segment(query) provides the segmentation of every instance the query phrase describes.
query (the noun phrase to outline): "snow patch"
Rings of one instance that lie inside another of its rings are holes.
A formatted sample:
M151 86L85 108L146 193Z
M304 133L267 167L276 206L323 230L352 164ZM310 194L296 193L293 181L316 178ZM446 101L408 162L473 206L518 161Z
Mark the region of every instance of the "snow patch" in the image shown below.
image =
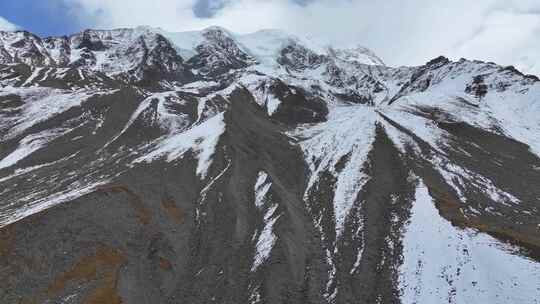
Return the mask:
M256 245L256 252L254 258L253 264L251 270L253 272L257 270L268 258L277 238L273 231L273 227L280 216L274 216L275 212L278 206L279 205L275 204L267 210L264 217L264 221L265 225L261 233L258 238Z
M345 220L356 199L359 192L369 177L361 171L365 163L375 137L375 131L377 115L373 107L359 105L355 106L336 106L331 108L327 121L319 124L302 127L289 134L301 140L300 144L309 167L310 173L306 194L318 182L320 175L327 170L337 178L333 203L336 222L336 232L339 237L344 229Z
M216 147L220 137L225 131L224 115L221 113L213 117L178 134L159 140L151 152L135 160L134 162L150 162L163 157L166 157L167 162L171 162L182 157L188 151L193 151L198 159L198 163L196 171L199 176L204 179L210 166Z
M540 295L540 263L518 255L515 249L487 235L468 229L460 230L441 218L424 183L420 181L416 191L416 200L412 210L412 215L403 235L403 264L400 268L399 287L402 293L401 298L403 304L415 303L539 303Z
M39 87L21 88L5 87L0 89L0 96L17 95L22 99L23 105L16 109L21 111L16 117L11 117L6 115L0 114L0 128L7 130L4 134L0 135L0 141L10 139L22 133L26 130L35 125L62 113L74 107L80 106L92 96L98 94L109 94L113 91L100 91L96 92L82 91L73 91Z
M40 67L35 67L37 68L33 69L32 73L28 78L22 85L22 86L26 86L31 84L33 80L34 80L38 77L40 73L44 68Z
M90 184L86 186L79 188L65 190L28 203L23 206L19 207L15 210L0 210L0 228L1 228L24 218L65 202L71 201L75 199L90 193L100 186L107 184L109 180L102 180L102 181Z
M4 158L0 160L0 169L6 168L14 165L18 162L44 146L49 142L65 134L71 130L58 128L56 129L48 130L38 133L29 135L23 138L19 143L18 147L11 153Z
M268 179L268 175L264 171L260 171L258 174L257 181L256 181L254 189L255 193L255 204L257 208L261 209L264 205L264 199L269 190L271 186L271 182Z
M268 96L266 103L266 105L269 117L270 116L272 116L277 110L278 109L281 102L279 99L274 96Z
M122 130L104 145L104 149L114 142L128 130L141 115L146 110L152 105L152 102L157 102L156 115L151 117L145 122L149 124L157 123L160 128L170 133L181 130L186 127L189 122L189 116L183 113L171 113L168 109L169 105L174 102L181 103L182 101L174 91L170 91L168 92L156 93L151 95L141 102Z

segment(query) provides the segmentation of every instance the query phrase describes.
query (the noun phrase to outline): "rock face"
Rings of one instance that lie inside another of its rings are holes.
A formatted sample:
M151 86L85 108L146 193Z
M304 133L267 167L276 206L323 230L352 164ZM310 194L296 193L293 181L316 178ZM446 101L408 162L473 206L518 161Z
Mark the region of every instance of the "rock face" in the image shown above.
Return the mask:
M68 37L41 38L26 32L0 32L0 277L0 303L464 303L540 303L540 81L511 67L463 59L455 63L441 56L420 67L388 67L366 48L341 49L324 47L279 31L268 30L240 36L216 27L197 32L171 33L149 28L122 29L103 31L90 30Z

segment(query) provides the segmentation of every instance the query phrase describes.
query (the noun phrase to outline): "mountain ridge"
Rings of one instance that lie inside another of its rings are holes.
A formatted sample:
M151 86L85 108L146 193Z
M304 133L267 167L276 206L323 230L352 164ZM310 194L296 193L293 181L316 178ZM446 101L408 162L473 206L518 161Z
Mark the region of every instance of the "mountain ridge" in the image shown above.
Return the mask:
M144 28L84 32L63 38L43 38L21 32L0 32L0 266L5 270L0 279L8 284L0 289L0 299L8 304L16 301L74 303L174 303L181 300L192 303L333 303L369 302L386 303L482 302L499 303L537 302L540 297L540 130L540 80L513 69L487 62L436 58L419 67L388 67L370 50L326 48L282 32L264 31L239 36L216 26L199 32L172 33Z

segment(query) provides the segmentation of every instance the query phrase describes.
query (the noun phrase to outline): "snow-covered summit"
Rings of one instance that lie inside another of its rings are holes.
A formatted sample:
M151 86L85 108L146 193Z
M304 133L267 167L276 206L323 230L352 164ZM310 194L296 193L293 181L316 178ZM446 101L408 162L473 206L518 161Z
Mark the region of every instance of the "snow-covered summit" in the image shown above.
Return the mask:
M66 37L48 37L43 39L26 32L0 32L0 63L26 63L39 66L55 66L59 67L80 66L102 72L110 76L121 76L125 78L125 73L138 71L137 80L142 77L140 70L148 61L149 54L153 52L158 57L165 52L170 57L178 56L177 63L182 64L195 57L207 57L204 62L212 61L224 70L256 64L271 67L280 66L280 60L288 49L294 48L296 57L305 57L309 54L373 65L385 65L379 58L366 48L335 49L309 39L297 37L280 30L263 30L248 34L236 34L220 27L210 27L199 31L171 32L158 28L142 27L107 30L88 30ZM174 48L174 55L167 47ZM211 52L212 56L205 54Z
M367 48L360 46L348 48L341 48L327 47L328 54L335 57L345 61L354 62L371 65L379 65L383 66L385 65L384 61L380 58L372 51Z

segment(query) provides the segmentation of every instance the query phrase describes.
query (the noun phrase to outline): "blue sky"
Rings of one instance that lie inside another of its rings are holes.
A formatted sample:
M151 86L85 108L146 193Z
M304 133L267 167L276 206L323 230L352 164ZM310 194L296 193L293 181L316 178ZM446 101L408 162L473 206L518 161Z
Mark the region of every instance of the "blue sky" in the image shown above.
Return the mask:
M93 18L83 17L76 11L85 10L78 1L66 0L0 0L0 16L23 29L27 30L41 36L52 36L65 35L77 32L87 28L100 27L99 23L94 22ZM201 19L211 19L234 0L196 0L192 2L191 8L194 17ZM317 0L289 0L293 4L301 7ZM99 15L103 12L92 12ZM129 5L125 8L129 11ZM116 0L106 0L109 1L118 1Z
M78 14L74 13L78 6L77 1L45 0L0 0L0 16L15 24L21 28L42 36L54 36L70 34L80 31L86 28L97 26L99 24L93 24L92 20L87 18L81 18ZM223 0L198 0L193 3L192 9L194 16L202 19L211 18L228 4L231 1ZM314 0L290 0L301 6L307 4Z
M22 28L42 36L71 34L86 28L111 28L147 25L174 31L182 31L199 29L212 25L222 26L234 32L245 33L267 28L278 28L300 36L307 36L337 45L346 46L361 45L371 49L390 65L419 65L442 54L456 60L462 57L496 62L505 65L514 65L525 72L540 73L540 0L406 0L386 0L382 1L362 0L0 0L0 28L4 25L2 17Z
M6 19L22 28L32 32L41 36L58 35L62 35L72 33L78 31L86 25L80 24L76 15L70 14L70 10L67 5L62 2L58 1L26 0L0 0L0 15Z

